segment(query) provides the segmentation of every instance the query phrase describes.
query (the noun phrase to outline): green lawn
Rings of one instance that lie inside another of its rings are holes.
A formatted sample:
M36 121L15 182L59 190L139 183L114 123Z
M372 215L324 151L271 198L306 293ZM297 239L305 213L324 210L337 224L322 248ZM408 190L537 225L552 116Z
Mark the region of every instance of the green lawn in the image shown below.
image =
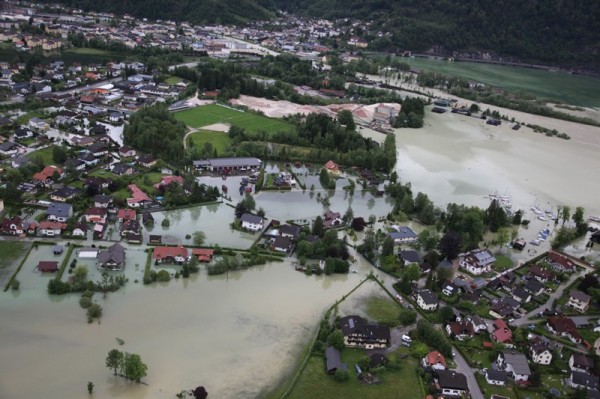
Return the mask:
M193 143L194 148L201 148L206 143L210 143L217 150L217 154L219 155L224 153L227 147L229 147L231 143L231 140L227 134L223 132L207 131L199 131L188 136L188 144Z
M53 150L52 146L46 148L32 152L31 152L26 155L28 159L33 160L37 159L37 157L41 157L42 161L43 161L44 165L50 165L54 164L53 157Z
M495 254L496 261L494 265L494 270L497 271L503 271L508 269L512 267L513 266L513 262L508 256L500 254Z
M460 62L450 63L440 60L402 58L402 61L407 62L412 68L430 72L435 72L467 79L502 88L512 92L521 92L541 98L553 99L559 102L582 106L595 107L600 106L600 96L596 93L600 92L600 78L583 75L574 75L561 72L551 72L526 68L467 62Z
M295 128L292 124L279 120L270 118L250 112L243 112L217 105L211 104L190 109L178 112L174 114L175 118L183 122L187 125L196 128L218 123L225 123L243 128L250 133L255 133L259 131L264 131L271 134L281 131L291 131Z
M0 241L0 254L2 254L0 257L0 269L3 269L11 265L14 260L24 253L24 251L27 245L25 242L7 241Z
M477 381L485 398L489 398L493 394L495 394L507 397L511 399L517 399L517 397L513 387L511 386L504 387L493 385L488 384L485 379L485 376L479 375L481 374L476 374Z
M28 123L30 119L35 118L40 118L42 119L46 117L46 115L39 111L30 111L23 115L18 117L15 121L15 124L24 125Z
M183 79L177 76L169 76L165 81L165 83L170 84L168 85L173 85L178 83L183 80Z
M370 319L378 323L387 325L391 327L399 326L400 322L399 321L400 305L389 298L376 297L372 297L367 300L367 308L366 312Z
M358 398L362 399L375 398L397 399L414 398L420 398L424 396L421 391L419 380L416 373L416 364L414 359L407 358L400 371L386 371L382 376L382 383L370 385L360 383L357 378L356 370L354 366L364 355L364 351L346 348L342 353L342 361L346 363L349 369L350 379L345 382L338 382L325 373L325 365L323 355L312 355L306 366L288 398L293 399L304 399L309 398L332 399L343 398L347 399Z

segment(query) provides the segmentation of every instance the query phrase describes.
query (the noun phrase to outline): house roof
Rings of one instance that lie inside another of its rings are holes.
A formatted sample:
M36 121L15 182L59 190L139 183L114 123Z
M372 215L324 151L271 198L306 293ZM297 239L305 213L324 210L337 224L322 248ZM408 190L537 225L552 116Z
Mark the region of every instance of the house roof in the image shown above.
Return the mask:
M102 217L107 215L107 210L106 208L92 207L90 208L89 208L85 211L85 215L90 216L98 216Z
M346 336L356 333L359 333L363 335L368 339L381 339L390 340L390 331L389 327L380 324L368 323L363 317L352 315L341 318L339 322L342 332Z
M438 382L441 388L454 389L468 391L468 387L467 380L465 375L451 370L441 370L437 372L438 378Z
M187 249L181 246L175 247L170 247L165 246L161 247L155 247L153 251L153 258L160 260L171 257L187 257L188 253Z
M263 220L263 218L259 216L248 213L244 213L240 218L241 221L244 222L252 224L261 224Z
M66 223L51 221L41 221L40 224L40 229L45 230L51 229L52 230L56 230L60 229L61 230L66 229L67 226Z
M591 299L592 298L588 295L578 290L574 289L571 289L569 293L569 297L588 304Z
M406 226L399 226L396 231L392 232L389 234L394 240L399 239L405 239L416 238L417 236L415 232L413 230Z
M400 255L405 262L412 263L419 263L420 261L420 257L417 251L413 250L401 250Z
M533 278L530 278L525 285L524 288L530 292L534 293L538 292L544 288L543 284L537 280Z
M128 204L129 203L137 203L145 201L151 201L150 197L136 185L135 184L131 184L127 187L131 193L132 197L127 199Z
M523 300L527 299L530 295L523 287L518 287L514 289L512 293L513 295L514 296Z
M502 343L511 342L512 340L512 331L508 327L504 321L498 318L494 323L496 330L492 334L492 339L498 342Z
M597 390L600 386L599 377L594 375L589 374L577 371L572 371L571 375L571 379L572 383L578 385L587 387L589 389L593 389Z
M58 262L56 261L40 261L37 266L39 271L42 272L53 272L58 271Z
M508 374L504 371L499 371L491 369L487 369L486 372L486 378L491 381L495 381L506 382L508 381Z
M474 330L473 325L472 323L467 321L468 320L464 320L460 322L451 322L447 324L449 324L451 333L456 336L461 335L467 335L471 337L475 334Z
M550 263L557 264L561 266L566 269L571 270L575 268L575 265L573 261L572 261L568 258L554 251L550 251L547 258Z
M572 354L573 360L573 366L578 368L591 370L594 366L594 362L592 358L583 354L575 353Z
M426 355L426 360L427 364L431 366L431 365L440 364L444 366L446 368L447 366L445 358L439 351L432 351Z
M280 226L280 234L292 235L295 239L296 238L300 235L301 228L298 226L286 224Z
M98 264L103 265L109 263L115 263L119 265L123 263L125 258L125 249L118 243L112 244L112 246L105 250L103 250L98 253Z
M578 332L575 324L572 319L566 316L562 315L563 316L553 316L548 318L547 321L548 325L555 331L558 333L567 333L571 334L575 338L579 338L580 336Z
M527 359L525 355L519 352L511 351L501 351L501 354L504 358L505 363L511 365L513 369L516 374L525 375L531 375L531 371L529 367Z
M338 369L347 370L346 364L342 363L340 353L338 349L331 346L326 348L325 352L326 360L326 366L328 372L332 370Z
M291 239L287 237L279 236L274 239L273 243L273 247L278 248L287 249L291 247L292 243Z
M78 195L80 192L80 190L75 188L69 187L68 186L57 190L50 194L53 196L61 198L69 198Z
M107 204L111 202L112 202L112 196L108 195L98 194L93 197L93 202L98 203Z
M438 304L438 299L436 294L431 291L427 289L424 289L419 291L418 296L420 296L425 304L428 305Z
M530 339L530 344L529 346L533 353L539 354L544 352L546 351L550 351L550 348L549 343L545 340L538 337L533 337L535 338Z
M51 205L47 208L46 212L48 215L52 215L58 217L68 217L72 210L72 204L56 203L54 202L50 204Z

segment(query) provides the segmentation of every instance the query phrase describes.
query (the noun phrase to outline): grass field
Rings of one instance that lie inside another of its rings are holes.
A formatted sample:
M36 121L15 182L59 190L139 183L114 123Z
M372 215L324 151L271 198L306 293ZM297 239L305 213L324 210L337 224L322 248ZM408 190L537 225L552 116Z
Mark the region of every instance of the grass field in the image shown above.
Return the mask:
M316 398L327 399L343 398L348 399L356 398L365 399L385 398L389 399L420 398L424 396L421 391L414 360L409 358L399 371L387 371L382 376L382 383L370 385L359 383L354 365L364 356L364 351L346 348L342 353L342 361L347 364L350 376L349 380L345 382L338 382L325 373L324 358L319 355L313 355L290 394L287 398L294 399Z
M468 62L460 62L448 63L448 61L417 58L403 58L402 61L407 62L412 68L430 72L436 72L452 76L461 77L505 89L511 92L521 92L541 98L552 99L558 102L581 106L596 107L600 106L600 78L581 75L574 75L562 72L552 72L521 67L516 67Z
M231 140L227 134L228 133L209 131L199 131L188 136L188 145L192 143L195 148L200 148L207 142L212 144L213 148L216 149L219 156L224 153L225 149L230 146Z
M387 325L391 327L399 326L400 323L399 318L400 306L389 298L375 297L368 298L366 311L370 319L378 323Z
M13 261L21 255L22 255L27 244L23 242L4 241L0 241L0 254L3 254L0 257L0 270L10 266Z
M54 164L53 157L53 150L52 146L43 149L31 152L26 155L27 158L31 160L35 160L37 157L41 157L42 161L43 161L44 165L50 165Z
M249 112L242 112L216 105L211 104L182 111L174 114L175 118L183 122L190 127L196 128L218 123L224 123L244 128L249 133L255 133L259 131L264 131L271 134L281 131L292 131L294 126L286 122L256 114Z
M165 80L165 84L166 83L170 85L176 84L183 80L183 79L177 76L170 76Z

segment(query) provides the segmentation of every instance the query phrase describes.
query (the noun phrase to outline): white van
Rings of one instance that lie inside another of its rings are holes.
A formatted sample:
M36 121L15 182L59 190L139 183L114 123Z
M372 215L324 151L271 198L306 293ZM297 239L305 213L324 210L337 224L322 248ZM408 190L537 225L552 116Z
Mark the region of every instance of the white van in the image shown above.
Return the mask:
M401 338L403 342L410 343L412 342L411 337L405 334L404 333Z

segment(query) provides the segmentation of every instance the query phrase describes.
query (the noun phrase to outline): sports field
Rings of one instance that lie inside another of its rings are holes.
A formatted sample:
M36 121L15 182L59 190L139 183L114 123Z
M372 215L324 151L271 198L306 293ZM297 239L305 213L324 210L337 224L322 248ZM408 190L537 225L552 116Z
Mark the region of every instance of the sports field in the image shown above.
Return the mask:
M273 134L280 131L290 131L294 129L293 125L284 121L273 119L260 115L249 112L244 112L213 104L210 104L174 113L175 118L183 122L190 127L197 128L217 123L223 123L244 128L249 133L255 133L259 131L264 131L269 134Z
M213 147L217 150L217 154L223 154L226 148L231 144L231 140L227 134L228 133L201 130L200 131L190 134L188 138L188 144L193 143L193 147L199 149L203 147L205 143L211 143Z
M535 96L539 98L551 99L562 103L581 106L594 107L600 107L600 78L592 76L570 74L563 72L553 72L542 70L519 67L469 62L458 62L450 63L446 61L420 58L402 58L401 61L406 62L413 68L428 72L434 72L469 79L501 88L511 92L519 92Z

